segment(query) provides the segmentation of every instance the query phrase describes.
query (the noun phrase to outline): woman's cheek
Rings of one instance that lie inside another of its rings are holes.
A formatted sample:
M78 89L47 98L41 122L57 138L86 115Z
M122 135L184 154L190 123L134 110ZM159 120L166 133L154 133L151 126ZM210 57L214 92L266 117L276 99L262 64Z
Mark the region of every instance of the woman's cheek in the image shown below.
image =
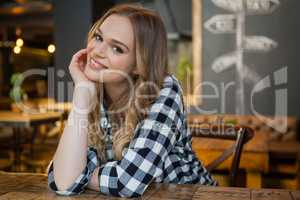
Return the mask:
M129 72L132 65L130 62L131 61L127 58L129 57L119 57L121 58L111 60L111 62L112 66L116 66L113 68L118 69L124 72Z

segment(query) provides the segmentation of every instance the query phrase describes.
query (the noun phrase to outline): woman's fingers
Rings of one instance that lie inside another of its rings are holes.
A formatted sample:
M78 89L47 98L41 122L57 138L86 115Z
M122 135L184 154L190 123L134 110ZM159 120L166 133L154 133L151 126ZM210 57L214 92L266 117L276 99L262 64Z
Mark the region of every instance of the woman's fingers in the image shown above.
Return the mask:
M74 57L77 57L83 54L86 54L87 53L87 49L82 49L80 50L74 54Z
M74 82L83 81L81 80L87 81L87 79L83 72L86 64L87 58L87 50L85 49L81 49L73 55L71 62L69 66L69 69L72 77L74 81Z
M82 59L86 59L87 51L86 49L82 49L79 51L75 54L74 54L73 58L75 62L78 62Z

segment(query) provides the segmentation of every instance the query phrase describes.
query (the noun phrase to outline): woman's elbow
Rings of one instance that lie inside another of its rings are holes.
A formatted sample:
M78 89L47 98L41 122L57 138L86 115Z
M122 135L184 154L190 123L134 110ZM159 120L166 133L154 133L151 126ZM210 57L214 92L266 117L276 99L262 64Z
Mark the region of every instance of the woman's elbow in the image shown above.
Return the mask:
M61 191L65 191L69 189L75 181L74 178L70 177L70 175L66 174L62 174L58 169L57 171L55 167L53 170L53 175L54 181L56 185L58 190Z
M54 180L58 190L61 191L65 191L69 188L71 187L71 183L70 182L65 180L62 178L56 178L55 174L54 176Z

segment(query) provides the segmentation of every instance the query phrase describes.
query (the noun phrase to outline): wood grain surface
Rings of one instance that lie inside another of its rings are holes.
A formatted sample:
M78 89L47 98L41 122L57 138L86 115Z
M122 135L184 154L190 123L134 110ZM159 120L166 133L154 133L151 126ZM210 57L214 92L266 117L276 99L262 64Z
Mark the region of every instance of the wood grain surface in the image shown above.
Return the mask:
M241 188L219 187L215 187L196 185L191 185L187 184L183 185L169 184L164 184L153 183L147 190L144 195L136 199L162 200L166 199L167 200L175 199L180 200L270 200L268 199L277 200L300 200L300 191L295 191L275 189L253 189ZM65 197L57 195L48 189L47 184L47 176L44 174L16 173L12 173L0 172L0 200L9 200L7 199L22 200L64 200L83 199L87 200L92 199L123 199L120 198L108 196L89 190L80 195L68 197Z

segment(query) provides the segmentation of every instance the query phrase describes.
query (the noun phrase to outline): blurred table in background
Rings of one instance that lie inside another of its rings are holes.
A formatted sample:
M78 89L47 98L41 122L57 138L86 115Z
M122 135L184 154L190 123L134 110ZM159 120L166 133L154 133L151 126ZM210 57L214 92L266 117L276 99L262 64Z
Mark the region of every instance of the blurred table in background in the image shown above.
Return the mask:
M19 169L20 163L21 142L22 132L25 128L34 127L44 124L54 123L60 120L62 120L62 113L58 112L48 112L29 114L31 113L24 113L8 111L0 111L0 126L8 126L13 128L14 151L15 155L14 156L14 163L17 171ZM33 143L37 133L37 131L34 131L33 135L31 137L31 142Z
M72 106L72 103L70 102L51 102L53 103L44 104L46 105L41 105L39 106L40 110L52 111L57 112L61 112L63 115L64 119L66 119L68 115L71 110Z
M42 111L44 109L50 110L63 111L70 111L72 106L72 103L70 102L56 102L55 99L51 98L37 98L30 100L35 104L36 104L38 108Z
M70 102L56 102L55 99L51 98L37 98L33 99L30 99L30 102L35 105L36 109L39 109L40 112L50 111L54 111L67 113L70 112L70 111L72 107L72 103Z

